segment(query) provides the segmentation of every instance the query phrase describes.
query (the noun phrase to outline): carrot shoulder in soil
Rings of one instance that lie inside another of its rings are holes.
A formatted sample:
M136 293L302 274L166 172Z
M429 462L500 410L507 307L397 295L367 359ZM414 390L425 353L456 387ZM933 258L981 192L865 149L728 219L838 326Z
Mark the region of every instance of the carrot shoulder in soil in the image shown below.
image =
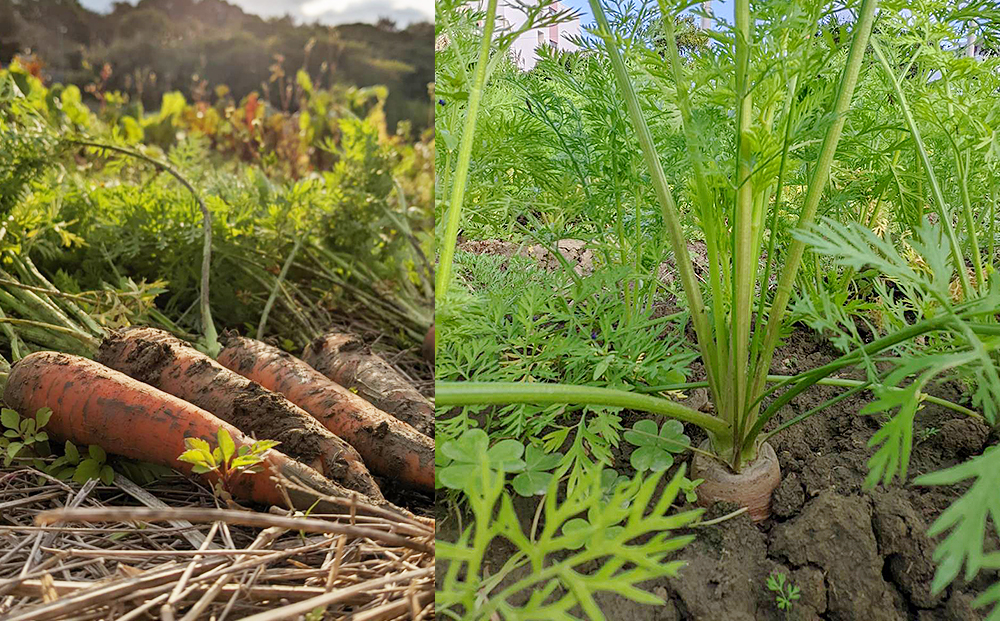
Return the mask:
M333 382L301 360L276 348L252 339L228 335L221 338L224 347L218 358L221 364L281 394L311 414L332 431L355 447L373 472L413 487L432 490L434 485L434 440L418 432L409 425L385 413L360 397Z
M108 334L95 357L98 362L191 403L210 412L256 438L279 441L284 453L316 469L322 474L348 488L359 492L375 504L382 505L386 501L357 451L318 422L307 413L280 395L272 392L221 365L182 341L163 331L145 327L136 327Z
M302 357L305 362L341 386L355 390L365 399L383 411L405 422L428 437L434 438L434 406L425 398L398 372L383 359L372 352L358 336L348 334L332 333L316 338L305 350ZM433 330L427 334L433 339Z
M54 439L99 445L111 453L162 465L190 474L192 465L176 459L187 450L184 437L198 437L214 445L219 428L227 429L237 447L250 446L255 442L233 426L192 404L85 358L57 352L38 352L25 357L13 367L3 393L3 401L23 415L32 416L39 408L48 407L53 413L45 429ZM318 473L274 448L264 454L264 472L239 476L228 490L238 499L287 507L284 495L271 476L276 472L293 481L326 495L347 499L358 495L327 480ZM291 502L299 509L308 509L316 498L287 489ZM218 480L214 472L202 476L211 482Z

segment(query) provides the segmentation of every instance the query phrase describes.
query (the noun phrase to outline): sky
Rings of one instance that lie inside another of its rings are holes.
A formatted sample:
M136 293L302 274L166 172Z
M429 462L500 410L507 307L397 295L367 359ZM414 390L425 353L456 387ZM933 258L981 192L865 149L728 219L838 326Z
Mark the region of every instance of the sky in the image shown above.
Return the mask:
M585 26L593 21L593 15L589 7L589 0L562 0L563 5L579 10L582 14L581 19L581 24ZM734 0L715 0L711 3L713 12L730 23L734 22L733 10Z
M433 21L434 9L433 0L227 0L233 4L238 5L246 11L266 17L290 15L298 22L319 22L332 25L359 22L372 23L383 17L388 17L404 27L410 23L421 21ZM104 12L109 11L116 0L80 0L83 6L92 10ZM134 4L137 0L127 0Z

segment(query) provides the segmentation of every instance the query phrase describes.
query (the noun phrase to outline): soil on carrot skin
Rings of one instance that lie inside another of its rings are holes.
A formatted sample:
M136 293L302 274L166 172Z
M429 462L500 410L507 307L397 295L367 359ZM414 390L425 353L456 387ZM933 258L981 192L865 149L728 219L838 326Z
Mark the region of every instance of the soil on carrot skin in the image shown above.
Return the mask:
M857 414L870 399L868 394L845 400L770 439L782 468L782 481L773 498L772 517L756 526L744 514L720 524L691 530L696 539L673 556L688 562L677 577L649 581L643 586L666 602L660 606L640 605L614 593L599 593L596 600L609 619L690 621L787 621L854 621L859 619L933 621L968 621L984 619L987 609L973 609L970 602L998 579L996 572L983 571L971 584L958 579L942 593L933 595L930 588L936 565L931 557L936 543L925 535L927 527L967 488L967 484L945 487L919 487L898 482L865 492L866 463L873 452L866 444L882 422L878 417ZM917 416L912 456L907 479L954 465L980 453L996 440L983 424L952 411L928 404ZM815 333L798 329L776 354L772 373L791 374L829 362L839 353ZM819 387L798 397L769 423L769 429L838 394L838 389ZM777 608L774 594L766 588L768 575L781 572L801 591L789 615ZM496 573L515 550L504 540L496 540L487 554L485 570ZM438 538L453 541L458 535L456 517L438 505ZM536 501L517 498L515 507L526 533L530 527ZM631 447L625 446L614 455L619 472L634 475L629 463ZM943 385L934 394L961 403L965 401L956 386ZM705 520L726 515L736 507L718 503L701 516ZM648 415L627 411L621 413L623 429ZM705 436L697 428L686 427L694 445ZM990 534L988 548L997 549L996 536ZM509 581L524 576L516 571Z
M404 450L408 452L418 444L423 447L423 454L427 459L420 463L429 465L432 458L432 452L426 443L427 438L408 428L398 429L395 438L396 445L392 442L382 441L391 429L387 421L373 422L371 418L354 411L353 408L341 408L342 396L332 394L328 387L317 386L308 390L309 397L319 399L318 406L324 411L342 411L360 423L356 430L359 436L371 442L370 447L375 456L368 454L373 463L376 459L384 466L380 469L385 473L402 472L407 465L400 453ZM222 340L226 348L222 355L227 357L241 373L253 369L258 362L255 352L255 346L251 340L238 340L239 337L223 335ZM277 357L281 360L289 360L294 357L287 352L278 350ZM295 359L295 364L306 368L312 373L318 373L299 359ZM275 387L281 391L281 382Z
M281 397L252 382L248 382L238 395L232 397L233 408L229 423L240 429L254 429L258 437L281 441L281 451L313 467L324 458L324 449L321 436L313 431L321 426L317 423L311 428L302 428L300 419L288 417L288 408ZM135 348L124 362L133 370L135 379L155 386L164 368L174 359L168 344L151 341L135 343ZM186 370L176 367L167 372L173 375L184 373L186 377L196 377L210 371L211 364L205 359L189 365ZM119 356L117 335L111 335L102 343L98 358L104 355ZM328 478L338 479L344 476L346 469L346 464L340 471L326 472ZM323 466L338 464L339 459L326 459ZM201 388L200 394L211 394L212 386Z
M301 418L288 417L288 403L279 395L265 389L251 380L242 391L232 399L233 407L229 423L240 429L254 429L256 437L278 440L282 443L277 449L312 467L322 459L326 477L341 482L346 474L346 463L338 472L339 457L327 455L327 448L321 439L327 430L310 417L304 427ZM134 379L154 385L164 368L173 358L167 344L150 341L138 344L126 361L135 372ZM392 480L371 475L380 488L376 490L366 490L375 502L379 502L378 494L395 505L404 507L418 515L429 515L432 497L418 491L409 490ZM210 363L202 360L182 371L178 368L171 371L193 377L205 372ZM115 349L119 342L112 334L101 344L101 352L111 356L121 356ZM204 387L203 392L210 392L212 387Z

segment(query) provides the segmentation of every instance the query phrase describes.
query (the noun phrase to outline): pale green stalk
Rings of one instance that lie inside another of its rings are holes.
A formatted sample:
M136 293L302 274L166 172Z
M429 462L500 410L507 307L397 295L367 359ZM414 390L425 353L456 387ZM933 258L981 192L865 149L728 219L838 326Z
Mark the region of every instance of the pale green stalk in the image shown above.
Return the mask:
M0 323L7 323L11 324L37 328L41 328L42 330L70 336L74 339L83 343L95 351L100 344L100 340L85 333L58 325L38 321L12 318L0 318Z
M63 305L69 313L94 334L103 334L104 330L93 318L81 309L73 301L74 297L65 295L61 292L47 279L41 273L33 263L28 256L21 257L13 255L14 264L23 275L28 274L43 286L41 288L47 295L60 297L65 300Z
M18 343L19 339L11 325L3 321L6 317L1 307L0 309L0 330L6 334L8 338L11 351L11 355L14 362L17 362L22 357L20 351Z
M846 119L870 37L878 0L864 0L855 27L855 31L844 72L833 111L834 120L824 139L819 157L809 184L804 204L796 227L800 230L808 229L814 222L817 210L829 177L837 147ZM805 242L795 238L790 246L769 315L764 343L759 357L753 364L755 378L751 388L751 394L761 394L773 353L777 343L794 282L805 248Z
M991 267L995 260L996 224L998 196L997 193L996 176L990 175L991 198L990 219L989 254Z
M635 90L628 76L624 61L611 32L607 19L599 0L588 0L599 27L598 33L605 43L619 87L636 131L643 155L650 170L652 182L659 202L681 280L688 302L701 356L704 361L710 385L718 387L717 371L719 366L712 344L712 336L705 307L687 248L686 241L677 210L650 131L642 114Z
M435 297L438 304L443 301L450 283L460 221L475 134L477 119L485 85L496 16L497 0L488 0L487 4L479 55L470 91L468 108L459 150L458 158L447 215L446 225L435 286Z
M620 180L618 173L618 163L617 158L612 158L614 182L614 191L616 214L616 234L618 238L619 250L619 259L622 266L628 265L628 256L626 246L626 238L624 228L624 211L621 198ZM624 290L624 297L626 313L626 323L630 323L633 313L633 304L632 299L633 293L633 289L637 290L635 279L633 278L626 283Z
M698 203L701 212L700 219L706 242L706 250L709 260L709 281L712 300L717 360L727 360L729 355L725 335L725 304L728 298L722 287L720 263L719 234L714 216L714 198L708 186L702 163L703 158L698 137L695 132L686 78L681 63L676 40L674 20L669 11L666 0L659 0L667 41L667 54L672 70L685 139L694 177ZM729 386L729 366L719 369L719 385ZM720 414L727 418L722 410L727 404L719 403Z
M298 236L290 253L283 265L278 275L273 287L267 300L260 319L256 334L258 340L263 339L269 314L277 297L282 284L286 277L288 271L307 233L304 232Z
M964 258L959 241L952 225L949 211L920 133L899 82L892 69L877 40L871 40L872 47L892 88L908 126L918 155L928 179L941 224L947 234L953 260L960 279L965 299L971 299L972 293Z
M748 391L750 322L752 314L752 296L758 258L753 250L753 186L751 178L751 141L743 134L751 129L753 108L749 85L749 65L752 28L749 0L736 0L735 9L736 41L736 90L738 97L737 193L734 214L734 260L730 336L732 386L725 386L723 392L713 395L720 401L731 399L731 421L737 438L741 438L746 421L744 407ZM739 442L734 445L732 464L739 469Z
M766 266L760 284L761 292L755 322L755 326L761 326L763 321L766 297L765 295L774 265L778 217L781 207L783 195L786 164L791 138L791 133L799 73L795 73L790 79L783 114L786 123L774 205L770 226L770 234L768 242ZM758 329L754 331L751 346L751 359L756 359L758 355L763 331Z
M963 215L966 225L976 277L975 288L978 289L986 282L979 249L975 222L968 190L968 166L963 166L961 159L961 151L951 132L945 130L945 135L952 149L955 162L957 176L963 208ZM952 99L952 91L947 72L941 70L945 90L949 119L955 119L954 105Z
M721 419L669 400L629 391L597 387L548 383L466 382L437 382L435 386L435 405L449 407L457 406L525 403L539 405L557 404L620 407L665 415L681 421L694 424L711 433L725 437L729 432L728 425Z

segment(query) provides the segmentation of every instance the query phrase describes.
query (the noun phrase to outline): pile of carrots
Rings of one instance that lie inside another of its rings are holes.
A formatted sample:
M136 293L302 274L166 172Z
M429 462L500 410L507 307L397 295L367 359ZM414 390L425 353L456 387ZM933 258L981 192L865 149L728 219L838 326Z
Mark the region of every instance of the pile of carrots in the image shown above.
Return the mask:
M93 360L70 354L46 351L28 355L12 367L2 396L6 404L28 417L44 406L53 410L46 430L55 439L102 446L106 451L191 472L191 465L177 459L185 450L184 438L197 437L214 444L219 429L226 429L238 447L252 445L256 439L276 440L281 444L265 454L266 473L243 475L230 491L239 500L309 509L318 497L380 510L397 510L383 496L376 478L416 489L432 491L434 469L433 412L407 381L377 356L366 350L360 372L344 372L333 347L325 354L313 346L310 359L317 368L337 369L342 386L300 359L267 344L235 335L224 335L218 362L164 331L137 326L107 335ZM369 368L378 369L385 404L399 412L384 411L365 398L366 392L358 390ZM218 474L202 474L213 484ZM296 485L281 485L282 478Z

